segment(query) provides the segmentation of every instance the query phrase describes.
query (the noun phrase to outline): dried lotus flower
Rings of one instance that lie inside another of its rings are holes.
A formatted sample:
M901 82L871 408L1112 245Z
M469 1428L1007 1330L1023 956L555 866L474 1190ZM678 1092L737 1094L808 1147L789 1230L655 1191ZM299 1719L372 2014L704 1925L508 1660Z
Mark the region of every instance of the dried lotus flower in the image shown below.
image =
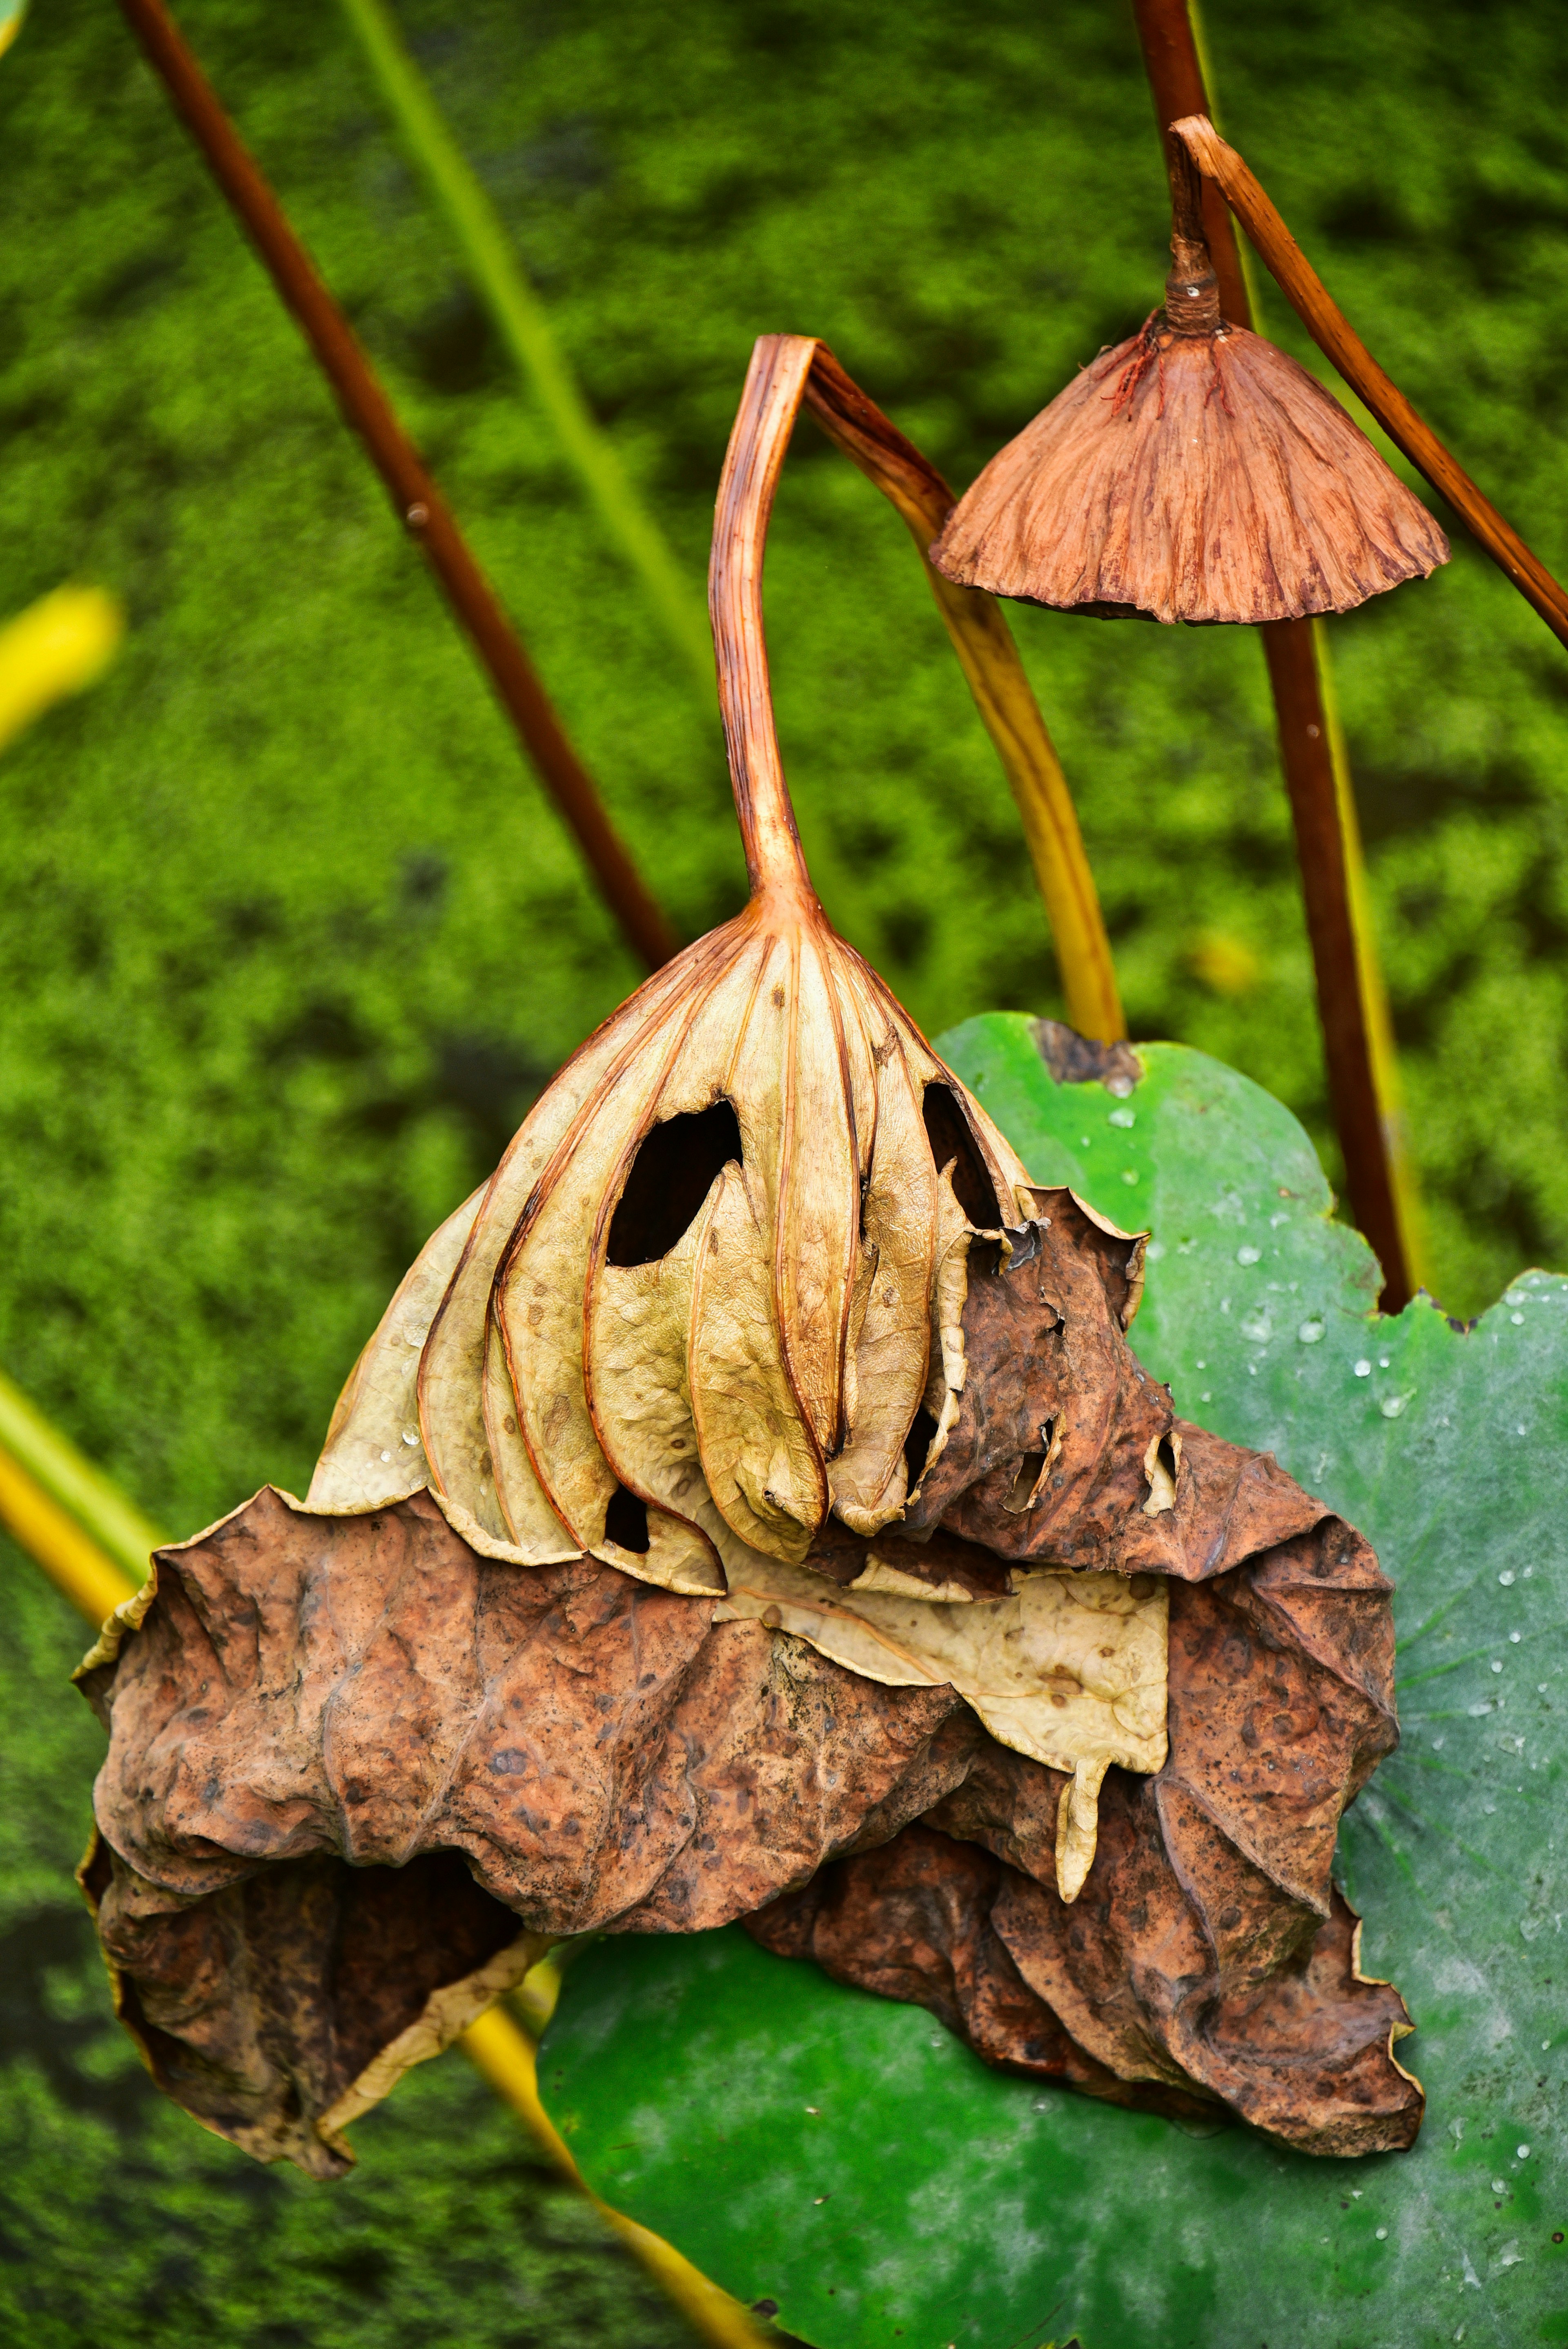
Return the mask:
M934 566L954 583L1059 608L1192 623L1261 623L1349 609L1410 577L1426 576L1449 557L1448 542L1424 505L1402 484L1339 405L1297 362L1259 335L1222 319L1215 273L1203 235L1196 168L1180 140L1171 140L1174 256L1162 305L1135 336L1098 358L987 465L954 509L930 554Z
M759 1939L936 2007L986 2056L1125 2103L1226 2106L1306 2150L1340 2153L1408 2143L1421 2096L1387 2052L1407 2020L1396 1991L1364 1980L1328 1874L1340 1812L1395 1737L1387 1589L1365 1543L1262 1458L1182 1423L1125 1342L1141 1286L1142 1246L1061 1190L1042 1191L866 964L831 931L807 878L772 725L759 592L774 485L818 347L782 336L758 345L718 495L711 598L725 721L753 894L746 911L655 975L554 1079L488 1183L426 1245L347 1381L305 1501L268 1489L191 1543L158 1554L154 1580L107 1630L79 1675L111 1731L85 1877L123 2015L170 2093L251 2152L331 2176L352 2158L344 2130L558 1940L587 1931L695 1931L745 1918ZM940 1913L912 1958L903 1922L935 1880ZM1006 1992L955 2005L940 1986L957 1971ZM1295 1740L1284 1765L1252 1726L1260 1712ZM1121 1047L1105 1060L1124 1092L1137 1065Z
M486 1189L458 1212L418 1262L346 1389L309 1495L310 1507L358 1509L428 1485L454 1528L487 1555L538 1565L584 1552L672 1591L721 1593L734 1545L798 1563L829 1513L867 1536L902 1514L908 1483L904 1443L927 1386L933 1310L957 1235L1008 1220L1023 1164L927 1045L885 986L827 922L804 864L773 728L760 611L761 554L773 492L815 346L759 352L719 491L712 601L724 714L752 892L747 910L665 966L587 1042L543 1095Z

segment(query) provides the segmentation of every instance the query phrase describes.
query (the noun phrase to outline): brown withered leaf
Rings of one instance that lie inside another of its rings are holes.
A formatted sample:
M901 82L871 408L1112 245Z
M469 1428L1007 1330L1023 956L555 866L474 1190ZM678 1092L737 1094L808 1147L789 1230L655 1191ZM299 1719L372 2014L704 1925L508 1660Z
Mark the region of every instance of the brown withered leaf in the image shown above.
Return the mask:
M673 961L604 1024L548 1088L491 1178L428 1243L350 1378L304 1503L272 1490L157 1563L157 1581L98 1645L81 1676L110 1730L87 1880L127 2021L170 2093L251 2151L328 2174L348 2159L345 2127L556 1940L587 1931L692 1931L738 1919L871 1986L925 2000L986 2055L1126 2102L1222 2103L1293 2143L1327 2152L1408 2143L1420 2096L1388 2054L1398 1993L1361 1982L1328 1873L1341 1810L1395 1734L1387 1590L1364 1542L1262 1458L1179 1421L1125 1341L1141 1288L1142 1246L1063 1190L1042 1190L872 971L830 928L806 879L769 717L758 590L767 508L815 345L779 336L759 344L720 494L713 597L723 699L754 894L747 911Z
M975 1992L954 2023L983 2056L1024 2070L1032 2043L1054 2052L1058 2028L1100 2071L1066 2076L1090 2094L1107 2094L1106 2080L1209 2095L1247 2120L1307 2152L1342 2156L1408 2146L1420 2125L1422 2093L1391 2054L1409 2021L1397 1990L1360 1975L1357 1924L1330 1877L1339 1813L1394 1740L1387 1589L1363 1543L1337 1520L1323 1519L1313 1531L1199 1583L1171 1582L1170 1757L1152 1778L1110 1770L1102 1787L1098 1852L1081 1899L1068 1907L1049 1881L1068 1780L995 1744L972 1762L964 1782L886 1850L847 1857L746 1923L756 1939L784 1954L816 1956L836 1978L919 2001L951 2022L954 1981L996 1979L996 1942L1037 2005L1021 1999L1008 1974L1005 2028ZM931 1830L984 1847L1002 1864L995 1878L977 1887L970 1862L945 1861ZM951 1872L968 1897L932 1896L930 1878Z

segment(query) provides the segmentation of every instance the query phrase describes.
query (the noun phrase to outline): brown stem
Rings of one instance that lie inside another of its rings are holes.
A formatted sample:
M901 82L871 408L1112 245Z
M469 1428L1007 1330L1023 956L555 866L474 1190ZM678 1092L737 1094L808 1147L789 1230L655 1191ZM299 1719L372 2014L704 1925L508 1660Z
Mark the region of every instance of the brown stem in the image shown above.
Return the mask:
M1359 976L1344 842L1338 813L1329 737L1312 650L1310 620L1287 620L1265 625L1262 630L1277 715L1284 770L1294 820L1324 1042L1331 1108L1344 1158L1348 1195L1357 1224L1378 1257L1384 1275L1382 1309L1397 1313L1409 1299L1411 1288L1377 1091Z
M1172 182L1173 212L1175 205L1173 148L1181 147L1171 136L1170 127L1178 118L1207 110L1208 102L1185 0L1133 0L1133 7L1153 98L1160 136ZM1251 328L1255 326L1245 287L1230 213L1220 191L1200 177L1201 229L1217 275L1221 310L1228 322Z
M709 578L709 605L717 664L718 692L738 813L753 895L810 889L782 765L772 709L762 605L762 576L766 540L777 484L817 347L814 338L779 335L758 338L753 352L718 489Z
M119 0L123 12L331 383L346 419L362 439L406 527L415 535L474 646L541 779L570 827L629 943L650 968L657 968L677 951L677 940L636 872L512 627L354 337L264 178L242 144L160 0Z
M1267 625L1263 631L1301 873L1306 924L1313 958L1331 1106L1345 1166L1350 1211L1380 1260L1383 1310L1397 1313L1411 1296L1414 1283L1396 1204L1396 1186L1377 1086L1369 1019L1357 964L1344 834L1338 811L1328 726L1308 622ZM1191 151L1171 129L1182 118L1206 114L1208 100L1185 0L1134 0L1134 10L1177 204L1174 150ZM1204 180L1202 215L1224 316L1235 325L1255 327L1231 218L1219 188Z
M1171 124L1205 175L1222 191L1271 273L1320 347L1410 461L1460 515L1473 534L1562 642L1568 646L1568 595L1468 475L1362 344L1305 257L1277 211L1242 158L1217 133L1202 110Z
M1166 133L1165 141L1172 212L1172 243L1200 247L1207 256L1207 241L1202 217L1202 178L1183 143Z

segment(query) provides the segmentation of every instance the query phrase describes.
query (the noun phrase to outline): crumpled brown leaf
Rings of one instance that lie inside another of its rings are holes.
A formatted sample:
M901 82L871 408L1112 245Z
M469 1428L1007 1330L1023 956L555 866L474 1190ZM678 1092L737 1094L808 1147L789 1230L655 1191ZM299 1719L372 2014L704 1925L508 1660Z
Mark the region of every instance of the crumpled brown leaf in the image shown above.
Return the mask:
M1178 1506L1122 1526L1131 1543L1167 1545L1155 1575L1170 1599L1168 1755L1157 1775L1104 1773L1098 1850L1076 1906L1056 1890L1067 1776L997 1742L952 1683L886 1687L759 1619L724 1619L726 1602L663 1591L590 1557L524 1571L472 1549L423 1492L370 1514L325 1519L268 1490L197 1542L159 1556L159 1588L138 1632L87 1675L112 1732L97 1807L114 1869L94 1861L106 1945L158 2076L214 2127L326 2170L342 2159L343 2113L363 2107L412 2054L367 2050L358 1978L333 1971L346 1886L382 1874L393 1906L409 1868L459 1856L493 1909L492 1931L448 1949L444 1916L403 1929L424 1998L475 1978L476 1964L585 1930L692 1930L746 1916L770 1947L821 1953L843 1977L923 1997L994 2060L1034 2064L1096 2094L1213 2097L1306 2150L1353 2152L1409 2142L1420 2094L1388 2055L1405 2013L1395 1992L1360 1982L1328 1871L1341 1809L1395 1737L1387 1586L1363 1540L1257 1457L1160 1414L1182 1443ZM964 1860L914 1957L875 1851L917 1820L1004 1863L995 1878ZM1099 1479L1080 1479L1080 1517L1103 1537L1158 1396L1124 1347L1125 1400ZM1040 1259L977 1281L965 1322L970 1391L990 1381L982 1330L1012 1345L1017 1313L986 1281L1039 1297ZM936 1552L945 1577L986 1553L939 1531L928 1545L843 1536L822 1589L840 1596L855 1554ZM993 1988L961 1996L941 1985L979 1967ZM981 1481L997 1476L995 1439L971 1452ZM304 1871L311 1893L261 1889ZM1056 1376L1046 1343L1036 1350L1041 1390ZM274 1914L298 1936L284 1966Z
M1327 2152L1408 2143L1420 2094L1389 2057L1398 1994L1361 1982L1328 1873L1339 1813L1395 1737L1387 1590L1364 1542L1263 1459L1180 1421L1125 1341L1141 1287L1142 1247L1064 1190L1041 1190L868 967L831 932L806 879L769 717L758 590L766 511L815 346L782 336L759 344L720 494L713 598L723 700L754 895L747 912L675 959L603 1025L550 1085L493 1175L428 1243L350 1377L304 1503L269 1488L192 1543L160 1553L155 1582L108 1628L80 1675L110 1730L86 1878L125 2015L160 2080L205 2122L257 2153L328 2174L347 2160L346 2126L559 1939L590 1931L687 1931L749 1917L758 1936L935 2006L985 2054L1125 2101L1216 2099L1290 2142Z

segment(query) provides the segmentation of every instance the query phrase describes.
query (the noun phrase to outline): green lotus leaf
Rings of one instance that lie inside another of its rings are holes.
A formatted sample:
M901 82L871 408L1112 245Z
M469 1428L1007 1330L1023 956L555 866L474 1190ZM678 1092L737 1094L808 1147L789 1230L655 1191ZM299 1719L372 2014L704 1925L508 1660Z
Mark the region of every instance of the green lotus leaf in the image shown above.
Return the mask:
M1336 1873L1365 1922L1362 1969L1399 1983L1418 2027L1399 2051L1429 2095L1424 2130L1412 2152L1342 2161L1292 2155L1240 2125L1205 2136L988 2071L923 2011L874 1999L757 1949L738 1928L689 1939L607 1939L580 1955L542 2052L542 2089L593 2188L818 2349L1039 2349L1077 2337L1084 2349L1383 2349L1568 2342L1568 1878L1563 1857L1568 1640L1568 1278L1529 1271L1468 1331L1420 1298L1395 1320L1375 1316L1376 1267L1359 1237L1338 1223L1309 1140L1292 1116L1254 1084L1203 1055L1170 1044L1140 1048L1143 1076L1130 1095L1052 1079L1023 1015L983 1016L938 1043L1044 1184L1069 1183L1113 1221L1153 1231L1147 1293L1131 1337L1185 1415L1261 1449L1368 1534L1397 1586L1402 1744L1346 1816Z

